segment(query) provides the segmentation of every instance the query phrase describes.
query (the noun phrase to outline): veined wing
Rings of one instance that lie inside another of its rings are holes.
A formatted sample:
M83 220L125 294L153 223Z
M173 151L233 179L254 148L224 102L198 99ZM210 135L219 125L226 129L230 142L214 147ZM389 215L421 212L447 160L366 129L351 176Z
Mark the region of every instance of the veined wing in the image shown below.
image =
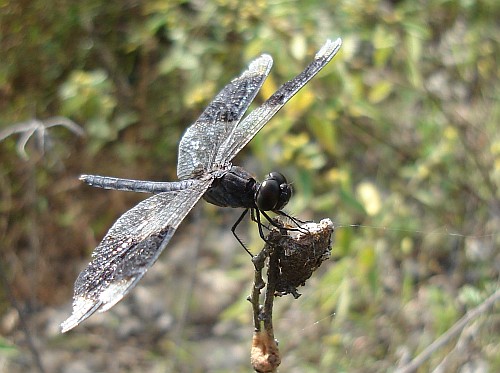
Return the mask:
M211 171L220 146L240 120L255 97L269 73L272 65L272 57L264 54L252 62L247 69L238 77L234 79L221 90L196 121L188 128L180 141L177 170L177 175L180 180L189 179L204 171Z
M257 133L283 106L333 58L341 47L342 42L339 38L335 41L328 40L317 53L314 59L301 73L291 80L282 85L274 94L259 107L251 112L243 121L236 126L231 134L225 140L219 149L215 162L218 164L224 164L231 161L238 153Z
M132 289L154 263L168 243L181 222L212 183L213 178L206 178L198 181L187 189L157 194L141 202L121 216L111 228L92 254L92 260L80 274L75 283L73 307L72 315L61 325L63 333L72 329L96 311L106 311L119 301Z

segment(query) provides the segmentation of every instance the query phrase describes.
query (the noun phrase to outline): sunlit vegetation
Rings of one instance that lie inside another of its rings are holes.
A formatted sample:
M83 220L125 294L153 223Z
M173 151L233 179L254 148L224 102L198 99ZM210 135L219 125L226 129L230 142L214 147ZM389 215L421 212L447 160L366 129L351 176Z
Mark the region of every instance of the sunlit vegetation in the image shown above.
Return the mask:
M388 372L413 359L464 315L498 289L500 265L500 66L500 2L493 0L475 1L237 1L42 1L5 1L0 4L0 132L28 120L64 117L85 129L85 138L59 125L45 129L43 147L37 138L14 132L0 143L0 261L6 282L0 289L0 359L14 372L34 367L12 299L17 299L36 341L42 363L54 369L92 358L91 371L248 372L252 309L246 299L251 287L252 263L228 231L236 215L211 206L202 207L183 223L178 239L157 263L167 269L158 280L166 304L161 314L172 316L173 326L162 331L151 318L140 319L133 332L123 332L125 318L138 317L130 304L106 316L112 321L88 325L60 337L56 325L68 316L73 280L113 221L144 196L94 190L79 184L77 177L81 172L151 180L175 180L178 141L185 128L196 119L210 99L253 58L265 52L273 56L274 67L256 102L262 102L283 82L300 72L327 38L343 37L343 46L337 57L274 118L236 159L260 178L275 168L292 180L295 193L287 210L302 219L329 217L338 225L331 263L325 262L296 300L285 298L275 300L275 333L281 344L283 372ZM498 305L467 325L462 333L431 355L418 371L427 372L442 364L443 371L500 371ZM241 232L252 251L263 247L255 225L249 225ZM23 140L26 157L19 155L19 142Z

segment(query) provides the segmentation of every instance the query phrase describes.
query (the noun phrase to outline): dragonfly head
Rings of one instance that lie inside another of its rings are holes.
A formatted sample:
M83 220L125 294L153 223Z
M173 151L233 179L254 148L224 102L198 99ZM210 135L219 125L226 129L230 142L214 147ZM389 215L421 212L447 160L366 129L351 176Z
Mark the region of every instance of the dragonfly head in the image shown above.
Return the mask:
M258 209L265 211L279 211L287 204L291 196L292 192L291 186L283 175L277 172L272 172L266 176L266 177L257 190L255 197L255 201Z

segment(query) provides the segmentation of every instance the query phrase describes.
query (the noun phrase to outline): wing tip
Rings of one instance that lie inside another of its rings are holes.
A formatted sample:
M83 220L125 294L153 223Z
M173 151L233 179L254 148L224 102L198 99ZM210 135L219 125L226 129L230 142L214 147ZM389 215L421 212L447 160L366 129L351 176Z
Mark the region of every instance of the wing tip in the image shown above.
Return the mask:
M79 324L79 321L72 315L62 323L60 324L61 328L61 333L65 333L74 328Z
M262 54L262 55L252 61L249 66L245 73L242 75L246 76L247 74L252 75L263 75L267 76L272 66L273 62L273 61L272 57L268 54Z
M330 59L334 57L332 56L335 56L342 45L342 40L340 37L333 41L331 39L327 39L325 43L316 54L315 59L329 58Z
M82 296L76 296L73 303L73 311L71 316L61 324L61 332L64 333L74 328L97 311L104 312L108 310L121 301L131 288L133 288L137 282L142 276L136 277L134 276L128 279L109 284L109 286L100 293L98 299L93 299Z
M79 325L83 321L89 317L100 308L103 302L85 298L83 297L76 297L73 303L73 311L70 317L61 323L61 333L65 333Z

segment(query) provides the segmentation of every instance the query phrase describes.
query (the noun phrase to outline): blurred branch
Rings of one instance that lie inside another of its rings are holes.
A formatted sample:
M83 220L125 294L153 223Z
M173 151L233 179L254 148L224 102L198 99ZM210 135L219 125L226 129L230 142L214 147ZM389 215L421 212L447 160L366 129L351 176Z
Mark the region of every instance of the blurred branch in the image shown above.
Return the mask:
M4 290L9 301L16 311L19 317L19 321L21 329L26 337L26 341L28 348L31 353L33 360L35 366L40 373L46 373L44 368L38 351L33 340L25 317L23 312L12 291L8 281L2 259L0 257L0 279L3 285Z
M46 148L50 146L50 139L47 129L57 126L62 126L79 136L84 136L84 131L81 127L71 120L64 117L56 116L43 120L33 119L11 125L0 132L0 142L13 134L21 134L17 144L17 151L21 158L25 160L30 160L25 148L31 137L35 137L35 144L43 155ZM30 249L31 257L28 263L29 268L37 268L38 257L41 249L40 236L38 226L38 219L36 205L38 196L35 172L35 161L28 162L27 173L29 180L27 187L24 191L24 197L29 207L26 214L28 221L26 235L28 239ZM2 283L9 302L18 314L20 327L26 338L26 342L34 361L34 365L39 373L44 373L45 371L38 351L33 340L22 308L16 299L11 289L3 263L2 258L0 258L0 280ZM27 275L31 280L31 289L34 294L36 287L39 284L36 270L31 270Z
M491 158L487 164L479 159L479 155L484 153L482 148L485 141L490 141L485 134L459 112L455 109L447 107L446 103L440 98L428 90L426 90L428 96L433 104L437 106L442 114L446 117L447 121L455 127L459 133L459 138L465 150L474 164L491 196L491 202L493 203L494 213L500 217L500 202L497 197L497 186L490 176L489 170L494 169L494 160ZM464 187L477 198L485 203L490 202L483 199L474 188L471 188L463 182ZM479 135L476 133L480 133L484 136Z
M500 300L500 287L489 297L485 301L475 308L469 311L446 332L433 342L408 364L396 370L397 373L410 373L414 372L425 362L432 356L432 354L445 345L450 342L450 340L460 334L467 325L468 323L482 315L495 305L496 302Z
M458 365L462 365L472 361L473 353L471 352L470 345L474 340L481 326L481 322L477 321L466 327L460 335L457 342L452 350L446 354L446 355L438 365L433 369L432 373L441 373L451 371Z
M465 149L469 154L482 177L484 183L491 195L492 200L494 203L494 210L496 215L500 217L500 202L497 198L497 186L490 176L488 170L494 169L493 162L491 159L491 164L485 166L480 160L478 155L483 153L478 151L478 147L473 145L472 141L468 140L468 133L471 133L470 129L475 127L460 114L457 112L453 116L444 111L445 115L450 118L448 119L454 122L457 129L459 129L461 135L460 139ZM479 140L474 143L481 143Z
M78 136L84 136L84 130L77 124L68 118L58 116L43 120L39 120L35 118L27 121L18 123L10 126L0 132L0 141L1 141L14 134L21 134L17 144L17 151L21 158L25 160L29 159L28 155L25 149L27 143L32 136L35 136L36 144L42 153L43 154L50 139L47 132L47 129L57 126L63 126Z

